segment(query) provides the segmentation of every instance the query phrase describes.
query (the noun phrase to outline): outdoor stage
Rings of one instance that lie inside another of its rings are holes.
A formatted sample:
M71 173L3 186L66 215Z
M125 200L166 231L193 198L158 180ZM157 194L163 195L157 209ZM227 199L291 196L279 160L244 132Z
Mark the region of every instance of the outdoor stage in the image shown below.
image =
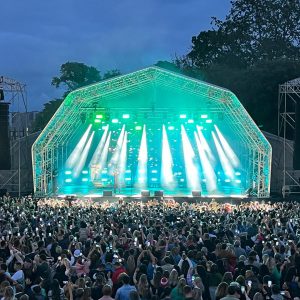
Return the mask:
M92 195L100 198L103 194L120 195L127 199L134 199L148 193L157 197L168 196L180 199L189 199L194 195L200 195L206 199L216 198L233 199L246 197L263 198L269 197L270 191L271 146L234 94L227 90L201 81L155 67L151 67L146 69L118 77L79 89L69 94L32 147L35 196L75 195L81 197Z

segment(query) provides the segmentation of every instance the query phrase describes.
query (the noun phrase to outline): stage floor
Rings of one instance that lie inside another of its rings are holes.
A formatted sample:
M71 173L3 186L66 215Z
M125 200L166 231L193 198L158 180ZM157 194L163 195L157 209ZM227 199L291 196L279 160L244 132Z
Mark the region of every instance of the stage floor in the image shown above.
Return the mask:
M82 186L77 186L73 185L71 186L64 186L58 190L57 195L75 195L79 197L90 197L88 196L97 197L102 197L104 192L112 191L112 196L117 197L141 197L141 189L132 187L122 188L115 191L113 188L101 188ZM208 194L207 191L201 191L201 197L218 198L246 198L247 196L243 190L235 188L228 188L220 192L217 192ZM147 191L150 191L150 196L154 196L155 191L163 191L163 197L192 197L192 190L185 188L181 188L169 190L158 188L148 188Z

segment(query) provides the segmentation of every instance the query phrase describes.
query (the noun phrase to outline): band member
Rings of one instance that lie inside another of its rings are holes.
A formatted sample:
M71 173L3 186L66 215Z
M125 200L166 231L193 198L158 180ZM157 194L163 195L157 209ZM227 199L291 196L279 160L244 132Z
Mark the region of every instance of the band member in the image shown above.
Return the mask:
M114 193L116 194L117 192L120 193L120 189L119 178L119 173L118 169L115 169L113 174L114 178Z

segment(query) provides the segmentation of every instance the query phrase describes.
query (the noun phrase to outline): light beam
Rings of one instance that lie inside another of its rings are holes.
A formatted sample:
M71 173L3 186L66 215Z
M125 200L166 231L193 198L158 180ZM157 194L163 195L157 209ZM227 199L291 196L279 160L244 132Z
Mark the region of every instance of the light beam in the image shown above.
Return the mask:
M183 125L181 125L181 130L182 142L183 150L185 165L185 170L187 181L187 186L193 190L201 190L201 187L199 179L199 175L195 161L195 154L185 129Z
M74 170L73 174L75 178L79 177L80 174L85 165L87 158L91 145L94 135L95 132L93 131L81 154L80 153L80 158L78 163L76 165L74 169Z
M78 143L68 158L66 162L66 168L73 168L78 161L86 143L88 136L92 126L92 124L90 124Z
M231 163L234 167L238 167L240 163L239 160L237 156L225 138L217 126L218 125L214 125L216 131L219 139L226 155L229 159Z
M91 179L94 180L98 171L97 167L97 163L100 159L101 154L103 150L104 145L107 137L109 126L110 125L106 125L102 136L98 145L92 157L90 164L90 169Z
M230 177L232 180L234 177L234 172L233 168L224 151L221 145L214 132L212 132L212 134L214 141L219 157L224 173Z
M161 169L161 185L166 188L171 189L175 188L175 183L172 169L173 165L173 161L171 152L169 144L166 130L165 125L163 125L162 144L162 148Z
M144 125L143 128L142 138L141 141L138 158L137 178L136 188L137 187L142 189L147 187L147 165L148 157L147 144L146 129L146 125Z
M200 139L196 131L194 134L196 142L202 168L206 182L207 191L212 192L212 191L216 191L217 186L216 179L216 175L204 149L203 145L201 144Z

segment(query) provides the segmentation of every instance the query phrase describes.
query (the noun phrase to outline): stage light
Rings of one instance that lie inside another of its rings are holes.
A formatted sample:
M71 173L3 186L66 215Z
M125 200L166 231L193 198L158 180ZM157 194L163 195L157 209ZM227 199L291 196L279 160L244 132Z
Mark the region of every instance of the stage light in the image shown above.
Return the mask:
M197 190L201 188L201 186L199 180L199 175L195 161L195 154L192 146L190 142L185 129L183 125L181 125L181 132L183 151L184 157L186 178L188 187L192 189L193 190Z
M136 187L141 188L145 188L147 185L147 163L148 159L147 142L146 129L146 125L144 125L143 130L142 137L139 150L138 161L137 175L138 181L137 179Z
M208 119L204 122L208 123L212 123L212 120L210 119Z
M161 168L161 185L166 188L170 189L174 188L175 184L174 177L172 169L173 165L173 161L169 143L166 130L165 125L163 125L162 143L162 147Z
M128 114L123 114L122 118L123 116L123 119L129 119L130 117L130 115Z
M108 173L107 170L103 170L101 173L103 174L107 174Z
M89 179L87 178L82 178L82 182L88 182Z
M235 172L235 174L236 176L240 176L242 174L239 172Z
M101 114L97 115L96 114L96 119L103 119L103 115Z
M72 181L72 179L65 179L66 184L67 183L71 183Z
M131 180L131 178L125 178L126 182L127 181Z
M208 118L208 115L206 114L204 114L200 116L202 117L200 118L204 119Z
M174 126L168 126L168 130L174 130Z
M180 119L185 119L186 118L186 114L180 114L179 118L180 116Z
M156 182L159 180L156 178L151 178L151 181Z
M216 190L217 186L216 181L216 177L213 166L211 164L207 156L203 146L200 141L200 139L197 133L195 131L194 134L200 159L201 164L205 179L203 179L203 182L206 182L206 187L209 192Z
M193 119L189 119L188 122L190 124L194 123L194 120Z
M236 183L241 183L241 180L237 180L239 179L235 180Z
M112 123L118 123L120 121L117 119L112 119Z
M83 170L82 173L83 174L88 174L88 171L87 170Z
M95 121L93 122L97 123L101 123L101 120L99 119L95 119Z
M72 171L65 171L65 175L71 175L72 173Z
M72 152L70 156L68 158L66 162L66 168L73 168L78 162L80 158L82 152L86 143L89 133L91 129L92 125L90 124L73 151Z
M234 172L231 164L224 152L224 151L214 132L212 132L212 134L214 141L219 157L223 170L226 175L227 173L229 177L232 178L234 177Z
M232 181L229 179L225 179L225 183L226 182L228 183Z
M125 173L131 173L131 170L126 170Z
M234 167L238 167L239 165L239 160L237 156L225 138L217 126L218 125L214 125L216 131L222 146L226 155L227 156Z
M135 130L142 130L142 126L135 126Z
M153 170L150 172L156 174L157 172L157 170Z
M81 172L85 165L92 142L94 135L95 132L93 131L90 137L81 154L80 153L80 158L78 162L74 168L74 177L77 178Z

